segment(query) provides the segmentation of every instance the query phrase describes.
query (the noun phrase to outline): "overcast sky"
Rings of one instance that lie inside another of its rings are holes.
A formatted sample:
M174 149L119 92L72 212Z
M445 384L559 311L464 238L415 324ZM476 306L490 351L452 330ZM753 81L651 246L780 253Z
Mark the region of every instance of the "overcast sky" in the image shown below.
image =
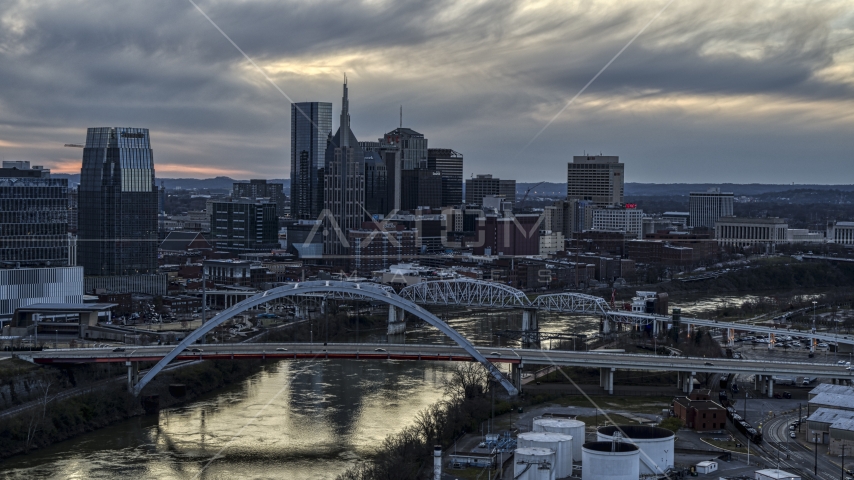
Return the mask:
M362 1L198 0L198 5L294 101L332 101L336 130L343 74L349 77L352 130L360 140L375 140L398 125L399 104L404 106L404 125L425 134L431 147L452 148L465 154L465 175L488 173L521 181L565 181L566 161L585 152L621 156L629 182L854 183L854 1L674 1L528 148L524 148L579 90L665 6L668 0L618 1ZM189 1L4 0L0 5L0 159L27 160L62 172L79 173L81 150L61 147L65 143L84 143L87 126L149 127L158 177L289 178L290 104Z

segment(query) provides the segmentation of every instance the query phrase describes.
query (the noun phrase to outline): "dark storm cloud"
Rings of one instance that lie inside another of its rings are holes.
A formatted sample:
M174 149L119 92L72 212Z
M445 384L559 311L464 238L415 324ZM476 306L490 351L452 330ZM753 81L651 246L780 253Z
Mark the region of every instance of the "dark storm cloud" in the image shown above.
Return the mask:
M295 100L331 101L339 108L341 74L350 73L352 126L360 139L374 139L397 125L398 104L405 104L405 123L426 134L434 146L450 147L466 153L466 174L490 172L523 180L561 178L568 157L586 148L620 154L630 164L630 180L739 181L735 165L754 176L743 181L789 181L782 178L760 178L761 166L771 161L789 165L794 173L807 146L820 143L831 174L809 169L814 181L839 181L839 171L854 175L850 141L852 89L852 4L845 2L800 5L783 2L675 2L522 157L533 160L521 171L519 150L664 4L618 2L533 4L510 1L233 2L201 1L198 5ZM288 176L290 105L187 1L103 2L88 0L43 2L23 1L0 3L0 156L54 165L74 163L79 152L61 148L62 142L82 141L86 127L106 125L149 126L159 164L176 173L182 164L194 176L231 170L272 177ZM697 158L697 168L684 168L686 158Z

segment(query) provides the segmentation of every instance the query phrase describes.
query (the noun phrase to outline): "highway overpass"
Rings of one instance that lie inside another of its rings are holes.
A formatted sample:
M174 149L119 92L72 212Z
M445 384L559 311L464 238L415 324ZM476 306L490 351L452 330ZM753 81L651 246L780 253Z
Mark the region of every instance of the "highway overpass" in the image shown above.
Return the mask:
M612 353L481 347L476 347L477 352L490 362L511 364L512 380L518 389L520 385L519 367L526 365L551 365L596 368L600 369L601 387L613 392L614 370L672 371L679 372L679 384L687 394L693 387L692 378L698 373L756 375L757 383L769 396L773 396L773 377L790 377L799 376L829 378L845 381L854 380L854 372L832 364L733 359L717 359ZM255 359L312 360L335 359L363 360L456 361L477 361L466 349L455 345L417 344L320 344L296 343L242 344L195 345L177 355L176 360L207 359ZM167 345L146 347L126 347L124 351L116 352L109 348L60 349L17 354L19 358L39 364L60 365L91 363L124 363L130 367L137 362L159 362L175 348Z

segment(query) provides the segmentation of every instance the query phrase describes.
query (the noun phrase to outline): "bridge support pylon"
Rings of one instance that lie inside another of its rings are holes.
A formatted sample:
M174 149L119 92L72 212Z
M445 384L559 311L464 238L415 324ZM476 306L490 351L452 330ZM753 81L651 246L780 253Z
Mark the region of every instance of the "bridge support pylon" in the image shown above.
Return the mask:
M613 395L613 386L614 382L615 368L605 367L600 367L600 387L607 391L608 394Z
M773 398L774 394L774 381L773 376L768 376L767 379L767 394L768 398Z
M517 389L521 391L522 384L521 381L521 376L522 364L511 364L511 380L513 384Z
M538 344L539 334L539 329L537 311L536 309L523 309L522 320L523 342L525 348Z
M404 313L403 309L389 304L388 323L387 335L396 335L405 333L406 329L406 325L404 317Z
M609 368L607 374L608 372L608 376L607 389L609 395L613 395L614 391L614 386L615 368Z
M693 390L693 383L695 372L678 372L678 386L686 395L690 394Z
M134 385L138 382L138 371L137 367L136 362L127 361L125 362L127 369L127 384L128 392L133 393L133 389Z

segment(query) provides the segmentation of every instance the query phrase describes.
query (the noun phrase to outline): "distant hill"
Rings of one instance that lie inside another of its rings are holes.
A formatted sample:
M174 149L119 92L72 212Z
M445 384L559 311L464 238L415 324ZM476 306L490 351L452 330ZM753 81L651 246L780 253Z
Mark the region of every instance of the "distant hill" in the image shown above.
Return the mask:
M157 178L156 180L158 187L162 182L167 189L200 190L231 190L234 182L248 182L248 180L233 179L229 177L220 176L219 177L204 179L182 178ZM67 178L70 185L77 185L80 181L80 174L58 174L52 174L52 177L59 178ZM290 190L290 179L270 179L269 182L284 184L284 189L287 194Z
M738 196L754 196L780 192L812 190L817 191L829 191L854 192L854 185L826 185L788 184L734 184L730 183L716 184L709 183L697 184L680 183L675 184L625 183L625 196L629 197L642 196L687 196L691 192L703 192L711 188L719 188L724 192L732 192ZM545 182L531 190L531 196L566 196L566 183ZM536 183L527 182L516 184L517 197L524 195L528 188L533 187Z

